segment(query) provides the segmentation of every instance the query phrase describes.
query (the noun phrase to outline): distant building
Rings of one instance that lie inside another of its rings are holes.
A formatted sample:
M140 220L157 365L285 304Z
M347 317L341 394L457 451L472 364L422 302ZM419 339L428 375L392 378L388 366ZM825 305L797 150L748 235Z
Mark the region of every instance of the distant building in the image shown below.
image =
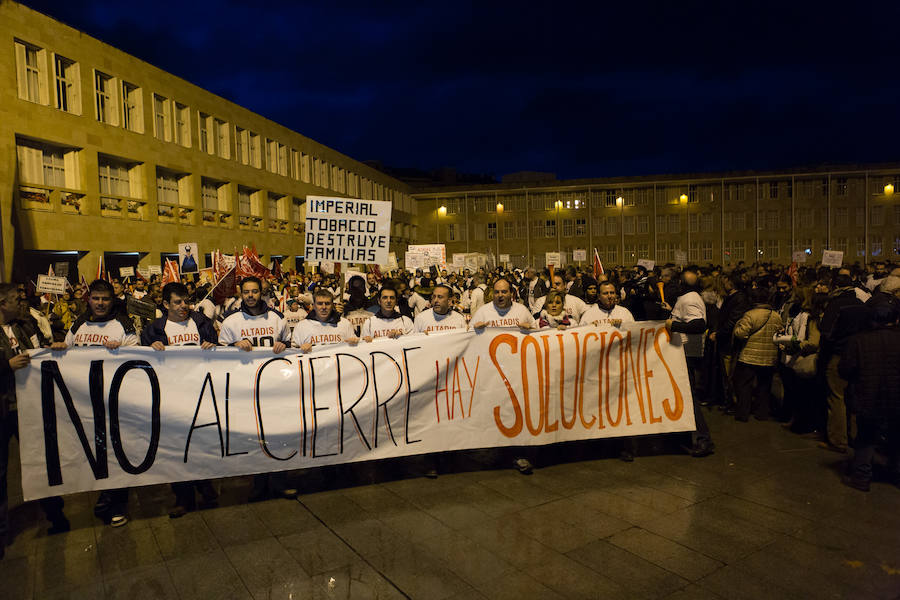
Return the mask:
M419 239L445 243L448 257L455 253L476 252L498 255L508 254L513 266L546 265L546 252L561 252L564 263L573 263L574 250L587 250L588 262L595 247L605 265L634 264L639 258L650 259L660 264L681 259L695 263L734 264L740 261L790 263L793 251L806 250L810 264L821 260L823 248L844 251L844 264L900 259L900 202L893 191L900 193L900 163L808 170L635 177L541 182L524 174L520 184L505 177L503 184L414 190L413 196L418 203Z
M90 279L103 252L109 272L118 276L118 267L160 265L161 257L176 253L179 242L196 242L202 254L254 244L267 262L272 256L285 257L285 268L293 268L304 247L305 200L308 195L346 196L391 201L395 211L390 249L402 253L408 243L417 241L414 203L407 184L13 1L0 1L0 131L0 206L3 216L0 259L4 278L32 276L57 262L69 262L71 275L79 268Z

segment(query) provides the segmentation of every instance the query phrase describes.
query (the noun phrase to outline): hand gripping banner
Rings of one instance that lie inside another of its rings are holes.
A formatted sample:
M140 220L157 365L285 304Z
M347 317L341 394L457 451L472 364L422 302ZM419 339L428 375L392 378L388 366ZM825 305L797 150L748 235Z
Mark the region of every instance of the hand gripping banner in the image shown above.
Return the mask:
M522 445L540 445L563 441L694 430L692 400L683 351L658 322L639 322L617 328L584 327L523 333L516 329L412 336L354 346L329 346L308 354L259 350L172 348L71 349L65 352L33 351L31 366L17 372L23 488L26 499L84 491L223 477L454 450Z

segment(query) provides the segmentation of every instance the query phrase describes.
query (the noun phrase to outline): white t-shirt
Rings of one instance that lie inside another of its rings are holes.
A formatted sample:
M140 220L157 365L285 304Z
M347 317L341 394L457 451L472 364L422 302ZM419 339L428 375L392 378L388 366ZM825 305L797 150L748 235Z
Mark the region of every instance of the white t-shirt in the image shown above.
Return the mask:
M121 346L135 346L139 345L137 337L133 331L128 332L118 319L111 319L103 322L84 321L74 330L70 329L65 340L68 347L101 346L110 341L119 341Z
M671 318L676 322L686 323L698 319L706 320L706 307L699 293L692 291L679 296L671 313ZM702 357L704 348L704 333L692 334L678 332L674 335L680 336L686 357Z
M524 305L514 301L509 308L502 312L498 310L495 304L492 302L484 305L474 313L470 321L472 324L485 323L487 327L518 327L519 321L524 321L534 328L534 319L528 310Z
M413 292L408 300L408 304L413 311L414 317L424 310L428 309L429 305L429 302L416 292Z
M360 328L360 338L371 337L375 339L388 337L389 333L396 330L401 330L403 335L412 333L414 329L413 322L407 317L402 315L388 319L382 317L377 313L369 318Z
M209 298L205 298L198 304L196 309L209 319L213 320L216 318L216 314L217 308L214 302Z
M299 322L306 318L308 314L305 310L301 308L295 311L290 311L292 310L285 311L284 316L286 322L292 335L294 329Z
M365 322L372 316L372 312L364 308L359 308L345 315L346 320L350 322L356 332L358 333Z
M590 306L583 314L579 322L580 325L593 324L595 321L601 324L608 324L612 320L621 319L623 323L633 322L635 321L631 312L621 305L615 305L608 311L602 308L598 303Z
M349 339L357 337L352 325L347 319L342 318L336 323L324 323L312 318L306 318L295 326L292 337L292 343L294 347L299 347L306 343L314 345L323 345L343 343Z
M469 310L470 314L475 314L484 304L484 292L487 287L481 284L469 291Z
M278 311L268 310L259 315L249 315L241 309L225 317L220 327L219 340L219 345L230 345L243 339L249 340L253 347L273 347L276 341L280 341L286 344L290 343L290 333L284 318Z
M587 310L588 306L584 301L577 297L569 294L565 294L564 308L566 313L572 316L577 320L580 320L584 312ZM546 301L546 296L543 296L535 301L535 308L534 312L537 313L542 310Z
M173 346L199 346L201 343L200 335L195 321L190 317L181 322L175 322L167 319L164 329L167 339L166 345Z
M443 315L436 314L433 309L429 309L416 316L414 324L415 331L421 333L431 333L455 330L465 331L468 327L464 316L452 309Z

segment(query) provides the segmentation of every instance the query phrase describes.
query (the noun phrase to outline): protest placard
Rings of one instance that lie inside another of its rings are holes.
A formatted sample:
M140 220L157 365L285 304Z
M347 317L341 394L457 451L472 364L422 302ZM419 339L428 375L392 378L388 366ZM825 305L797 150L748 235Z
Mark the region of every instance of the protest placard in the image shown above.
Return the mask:
M179 258L179 268L181 274L198 272L199 268L197 257L199 256L199 250L196 243L189 242L179 244L178 250Z
M508 254L500 254L499 257L500 262L505 264L510 262L510 255Z
M344 198L308 196L307 200L305 244L305 255L309 260L328 261L344 263L381 264L387 263L390 238L390 226L392 206L391 202Z
M64 261L54 263L54 274L59 277L68 277L69 271L69 263Z
M549 266L553 266L554 268L558 268L562 266L561 253L559 252L545 252L545 263Z
M149 265L148 268L150 274L153 275L159 275L162 273L162 269L160 265Z
M132 277L136 274L133 266L127 267L119 267L119 277Z
M45 293L54 294L63 294L66 292L68 284L66 277L39 274L37 277L36 292L41 294Z
M843 251L823 250L823 257L821 262L822 266L837 267L841 267L843 260Z
M417 269L424 268L426 264L426 255L420 252L408 252L405 253L405 265L406 269Z
M652 271L655 266L655 261L648 259L638 259L637 265L644 267L648 271Z
M800 264L804 264L806 261L807 255L805 251L802 250L798 251L792 251L792 262Z
M573 252L573 261L586 261L587 257L587 253L586 249L574 249Z
M663 322L637 322L617 328L586 326L563 331L520 332L517 327L431 336L422 334L369 344L330 346L305 354L292 350L274 356L269 348L245 353L229 347L212 350L174 346L161 353L145 347L122 347L113 352L101 347L78 348L61 356L48 350L34 350L28 367L16 371L17 397L33 400L19 403L20 452L25 500L84 491L214 478L475 448L543 445L556 442L694 430L692 399L682 345L670 342ZM546 372L556 374L551 386L537 385Z
M142 317L148 319L155 319L157 307L153 302L137 299L130 295L126 295L126 309L129 315Z
M674 255L674 260L676 264L681 265L685 265L688 259L686 251L679 250L675 250Z

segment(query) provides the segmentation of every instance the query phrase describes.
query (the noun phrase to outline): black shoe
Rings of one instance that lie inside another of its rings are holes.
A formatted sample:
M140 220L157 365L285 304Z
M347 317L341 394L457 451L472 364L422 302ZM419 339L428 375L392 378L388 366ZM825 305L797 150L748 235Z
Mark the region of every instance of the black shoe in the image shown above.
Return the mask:
M713 454L716 446L711 442L699 442L690 447L682 446L683 449L694 458L702 458Z
M180 518L186 515L191 510L184 506L180 505L176 505L170 510L168 514L170 519L175 519Z
M626 450L622 450L619 455L619 459L624 462L633 462L635 458L633 452Z
M70 531L70 522L64 517L51 521L51 527L47 531L47 535L54 535Z
M434 479L438 478L439 475L437 470L435 469L428 469L424 474L425 477L430 479Z

